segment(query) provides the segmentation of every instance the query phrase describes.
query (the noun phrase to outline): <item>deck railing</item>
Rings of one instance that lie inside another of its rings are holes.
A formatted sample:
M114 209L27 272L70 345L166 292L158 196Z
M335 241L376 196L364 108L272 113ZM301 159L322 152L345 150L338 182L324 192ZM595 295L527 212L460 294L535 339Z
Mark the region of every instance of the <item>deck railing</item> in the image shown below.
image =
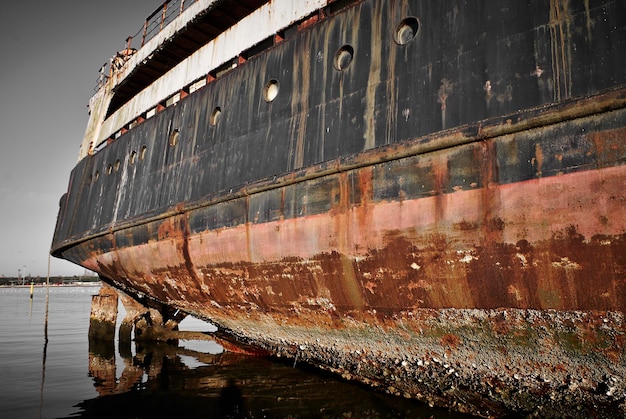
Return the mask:
M157 35L189 7L199 0L167 0L151 14L146 19L143 25L136 34L127 38L125 49L117 53L106 63L101 67L97 85L95 90L98 90L106 81L134 52L142 47L149 41Z
M197 0L170 0L165 2L150 15L145 21L142 31L141 42L139 46L140 48L147 42L154 37L185 10Z

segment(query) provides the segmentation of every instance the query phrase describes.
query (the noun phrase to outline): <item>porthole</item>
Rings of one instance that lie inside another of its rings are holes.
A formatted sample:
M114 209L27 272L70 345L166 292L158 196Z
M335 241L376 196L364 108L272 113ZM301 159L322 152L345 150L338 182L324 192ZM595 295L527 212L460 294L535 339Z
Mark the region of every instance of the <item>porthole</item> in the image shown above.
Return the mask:
M416 17L408 17L401 21L401 22L396 29L395 34L395 42L400 45L405 45L414 39L417 34L419 27L419 23Z
M139 157L140 161L143 161L145 158L145 156L147 148L144 144L140 150Z
M345 45L336 52L334 60L334 66L338 71L342 71L346 69L351 63L353 59L354 53L354 49L349 45Z
M121 164L119 159L117 160L116 161L114 165L114 171L117 172L118 172Z
M180 137L180 133L178 129L174 129L171 133L169 137L169 145L172 146L172 147L177 145L179 141Z
M222 112L220 107L215 107L212 113L211 114L209 122L211 126L216 126L219 121Z
M277 97L279 89L279 84L277 80L273 79L272 78L265 86L263 92L263 96L265 101L269 103L270 102L271 102Z
M133 166L136 160L137 153L136 151L132 151L129 158L129 165Z
M113 171L113 166L112 164L108 164L106 171L107 175L111 175Z

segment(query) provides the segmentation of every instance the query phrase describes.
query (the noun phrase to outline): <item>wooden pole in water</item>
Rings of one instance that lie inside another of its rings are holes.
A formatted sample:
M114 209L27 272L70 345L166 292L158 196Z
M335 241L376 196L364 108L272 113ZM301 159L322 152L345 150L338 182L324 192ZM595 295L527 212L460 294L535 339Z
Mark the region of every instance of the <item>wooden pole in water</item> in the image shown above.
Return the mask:
M33 299L34 289L34 282L31 282L30 287L30 298Z
M118 295L114 288L103 282L99 294L92 296L92 301L89 332L89 338L107 341L114 342L115 331L118 309Z
M46 361L47 356L48 334L48 322L49 300L49 289L50 267L50 254L48 254L48 267L46 281L46 295L45 316L44 337L44 341L42 361L42 376L40 390L40 399L39 414L40 418L42 417L43 397L45 379ZM30 289L32 290L32 284ZM31 293L31 299L32 297L32 292Z

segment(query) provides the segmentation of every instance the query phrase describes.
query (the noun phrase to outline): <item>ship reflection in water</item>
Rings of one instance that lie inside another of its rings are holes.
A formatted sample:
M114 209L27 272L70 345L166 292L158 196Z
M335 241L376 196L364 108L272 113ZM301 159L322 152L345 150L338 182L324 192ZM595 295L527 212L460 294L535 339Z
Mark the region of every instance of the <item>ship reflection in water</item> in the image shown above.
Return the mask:
M211 418L347 418L404 418L458 418L466 416L444 410L434 409L414 401L386 395L300 365L289 364L265 358L221 351L221 347L213 342L181 341L177 345L160 343L136 344L134 356L130 347L121 346L117 357L113 345L91 340L89 348L89 372L99 396L79 403L76 407L81 410L71 417L94 418L151 418L160 417Z

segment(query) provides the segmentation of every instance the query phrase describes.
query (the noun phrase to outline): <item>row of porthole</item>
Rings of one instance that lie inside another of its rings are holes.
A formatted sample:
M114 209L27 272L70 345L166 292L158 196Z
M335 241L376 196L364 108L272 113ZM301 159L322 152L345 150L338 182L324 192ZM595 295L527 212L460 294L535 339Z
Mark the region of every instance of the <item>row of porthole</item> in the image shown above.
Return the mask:
M279 83L276 79L272 79L265 84L263 91L263 97L265 101L269 103L275 100L278 95L279 89ZM209 119L209 124L212 126L216 126L220 120L222 112L221 107L218 106L213 109ZM171 139L169 144L172 145Z
M395 30L394 37L395 42L399 45L405 45L412 41L416 36L419 28L419 21L414 17L409 17L402 20ZM338 71L344 71L351 63L354 56L354 50L352 46L348 45L343 45L335 54L333 62L334 68ZM279 82L275 79L270 79L263 88L263 97L266 102L270 103L278 96L279 88ZM216 126L223 112L219 106L212 111L209 121L211 126ZM170 145L172 145L172 139L170 136Z
M134 165L138 158L141 162L145 159L145 155L147 150L147 146L143 145L139 152L133 150L130 155L128 162L130 166ZM107 165L105 172L108 176L119 171L121 166L121 162L118 158L115 163L111 163ZM99 181L100 173L98 169L94 174L90 176L89 182L90 184Z
M402 20L395 30L394 37L394 41L399 45L405 45L412 41L416 36L419 29L419 21L414 17L409 17ZM354 55L354 50L352 46L348 45L343 45L335 54L333 64L336 70L341 71L345 70L352 62ZM275 79L270 79L263 88L263 97L265 101L269 103L277 98L279 90L279 82ZM220 106L214 108L209 119L210 126L216 126L220 119L222 111ZM141 161L145 158L146 146L143 146L138 154L136 151L131 152L129 159L129 165L133 166L138 156ZM178 143L180 137L180 133L178 129L174 129L169 137L169 145L173 147ZM106 171L107 175L118 172L121 164L119 159L113 164L108 164ZM94 176L90 178L90 184L92 180L97 181L100 173L96 171Z
M402 20L396 28L394 35L394 41L399 45L405 45L412 41L416 37L419 27L419 21L414 17L409 17ZM352 46L348 45L343 45L335 54L333 64L336 70L341 71L345 70L352 62L354 55L354 50Z

